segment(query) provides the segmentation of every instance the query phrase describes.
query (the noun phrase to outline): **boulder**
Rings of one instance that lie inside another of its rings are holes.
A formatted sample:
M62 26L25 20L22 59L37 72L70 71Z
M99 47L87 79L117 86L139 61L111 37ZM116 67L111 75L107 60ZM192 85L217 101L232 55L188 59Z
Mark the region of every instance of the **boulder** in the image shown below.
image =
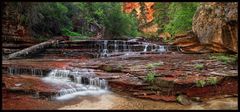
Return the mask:
M237 2L205 2L207 3L202 3L198 8L193 18L192 30L196 35L200 43L204 45L209 45L208 48L214 52L228 52L228 51L237 53L238 52L238 48L237 43L238 43L237 34L237 20L238 14L237 9L238 5Z
M182 35L176 35L175 37L175 41L173 44L180 47L182 52L193 53L198 53L219 52L225 52L236 53L238 52L238 48L237 43L238 43L237 34L237 3L235 2L208 2L204 3L201 3L201 4L198 8L193 18L192 29L192 31Z

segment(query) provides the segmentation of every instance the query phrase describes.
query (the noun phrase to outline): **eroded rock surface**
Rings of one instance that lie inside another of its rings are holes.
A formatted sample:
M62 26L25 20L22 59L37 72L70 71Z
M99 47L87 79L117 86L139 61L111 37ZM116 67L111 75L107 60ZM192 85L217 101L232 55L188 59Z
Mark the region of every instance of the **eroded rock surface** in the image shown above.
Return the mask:
M81 70L86 69L92 69L95 75L101 79L104 79L108 81L109 89L113 91L123 91L132 96L149 99L156 100L173 101L177 101L177 96L182 94L185 95L191 99L193 97L198 97L201 99L209 98L217 96L226 95L233 96L237 94L237 86L238 88L237 79L237 70L235 65L228 64L216 60L210 59L210 54L184 54L177 52L167 52L169 53L157 54L147 54L129 55L125 55L110 57L105 57L93 59L59 59L52 60L48 59L8 60L3 61L3 73L7 74L10 71L15 68L27 68L44 70L48 69L59 69L72 70L77 68ZM4 79L4 83L9 90L8 82L7 82ZM154 74L153 79L148 78ZM202 68L197 68L197 66L202 65ZM17 84L18 86L18 81L11 85ZM40 76L47 76L45 74ZM10 77L14 77L14 75Z
M237 53L238 51L238 40L237 36L238 32L237 25L238 27L237 20L238 13L237 10L237 6L238 6L236 2L213 2L209 3L205 2L207 3L202 3L198 8L193 18L193 23L192 30L194 35L188 34L181 37L183 39L179 40L178 38L174 45L178 45L183 47L183 51L186 52L198 52L202 53L209 52L232 52ZM189 43L187 44L182 44L184 43Z

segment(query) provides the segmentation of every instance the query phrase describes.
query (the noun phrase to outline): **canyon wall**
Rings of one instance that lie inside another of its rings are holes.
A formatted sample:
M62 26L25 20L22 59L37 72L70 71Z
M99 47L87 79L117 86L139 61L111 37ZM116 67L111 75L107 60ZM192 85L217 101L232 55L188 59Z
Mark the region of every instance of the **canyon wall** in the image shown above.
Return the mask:
M193 18L192 29L193 32L185 36L181 36L181 38L180 39L177 35L177 39L174 44L180 46L186 52L228 52L237 53L238 51L238 34L238 27L237 29L238 23L238 19L237 21L238 14L237 9L238 5L237 2L204 2L206 3L201 3L201 4L198 8Z

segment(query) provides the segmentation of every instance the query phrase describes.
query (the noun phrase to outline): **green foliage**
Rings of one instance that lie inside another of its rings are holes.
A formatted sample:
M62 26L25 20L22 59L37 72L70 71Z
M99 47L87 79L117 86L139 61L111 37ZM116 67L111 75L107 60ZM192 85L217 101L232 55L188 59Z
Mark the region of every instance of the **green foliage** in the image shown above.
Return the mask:
M147 75L146 79L144 79L148 82L152 84L152 82L153 84L155 79L156 73L154 72L149 72Z
M238 55L233 55L218 53L220 54L216 54L210 55L210 59L212 59L223 62L225 64L232 64L236 62L238 57L236 56Z
M201 70L204 68L204 65L202 64L197 64L193 67L196 69Z
M66 36L81 36L81 34L74 32L70 31L69 29L63 28L61 31L62 34Z
M192 24L192 19L199 4L200 3L183 2L181 3L171 3L169 7L169 16L170 20L168 24L165 26L164 31L165 32L169 32L173 35L177 34L178 33L182 33L186 31L191 30Z
M158 66L162 66L164 64L159 62L157 63L153 63L147 64L147 68L150 69L154 68Z
M163 38L162 42L165 43L170 43L174 42L174 38L172 37L168 38Z
M199 87L204 87L206 85L206 81L204 80L197 80L196 82L196 86Z
M140 35L148 39L154 40L157 41L159 40L158 35L157 33L147 32L141 32Z
M87 36L83 36L81 35L76 37L72 37L71 36L70 41L75 41L84 40L88 40L90 38Z
M165 2L164 3L158 2L154 7L155 11L154 16L156 19L153 21L159 25L158 33L168 32L174 35L178 33L182 33L191 29L192 25L192 19L197 8L199 4L200 3L188 2L175 2L171 3Z
M217 78L218 77L210 77L207 79L207 83L211 85L216 85L218 81Z
M163 32L165 27L169 22L169 17L168 13L169 9L168 10L170 3L168 2L156 2L155 6L154 4L154 9L155 11L153 17L154 15L154 22L158 24L159 27L158 32L158 33L162 33Z
M183 101L183 97L180 95L178 95L176 99L177 101L177 102L181 103Z
M124 68L123 67L122 65L117 65L116 69L120 71Z
M196 86L199 87L203 87L207 85L216 85L218 82L217 77L209 77L205 80L197 80L196 82Z
M112 67L110 66L106 66L104 69L105 71L110 72L112 71Z
M106 15L102 18L104 18L104 21L103 21L107 31L107 33L105 33L111 37L126 35L131 36L137 36L138 33L137 28L137 22L136 18L128 14L123 13L121 10L121 4L113 3L113 5L108 7L111 7L111 10L107 10L105 11Z
M50 2L35 2L37 3L30 2L28 3L22 2L20 3L10 3L16 10L20 14L22 14L19 21L23 24L28 25L29 29L33 36L40 39L41 36L48 37L63 35L72 36L83 36L78 39L85 39L85 37L92 36L103 29L105 29L105 34L110 34L110 37L117 36L127 35L128 36L134 36L138 35L137 26L137 22L136 18L123 12L121 8L121 3L110 3L102 2L104 3L96 2L54 2L56 3Z

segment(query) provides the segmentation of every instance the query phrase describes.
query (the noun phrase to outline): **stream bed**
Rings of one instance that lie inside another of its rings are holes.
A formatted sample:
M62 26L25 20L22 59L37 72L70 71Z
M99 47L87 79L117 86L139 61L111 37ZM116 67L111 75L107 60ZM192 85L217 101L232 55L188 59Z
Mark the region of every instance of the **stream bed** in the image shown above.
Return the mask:
M210 59L208 54L186 54L180 53L176 47L146 43L119 41L105 41L94 41L64 42L46 49L45 51L32 57L9 60L3 60L2 74L3 82L3 108L8 110L17 109L102 109L106 110L113 109L138 109L142 110L155 109L179 110L186 109L238 109L237 78L237 67ZM198 81L209 81L210 78L216 80L216 84L210 84L199 87L196 85ZM146 80L150 73L154 73L154 84L151 83ZM183 99L183 105L177 102L180 95L185 95L186 99ZM195 66L200 64L204 65L204 69L196 69ZM191 100L198 98L198 101Z

